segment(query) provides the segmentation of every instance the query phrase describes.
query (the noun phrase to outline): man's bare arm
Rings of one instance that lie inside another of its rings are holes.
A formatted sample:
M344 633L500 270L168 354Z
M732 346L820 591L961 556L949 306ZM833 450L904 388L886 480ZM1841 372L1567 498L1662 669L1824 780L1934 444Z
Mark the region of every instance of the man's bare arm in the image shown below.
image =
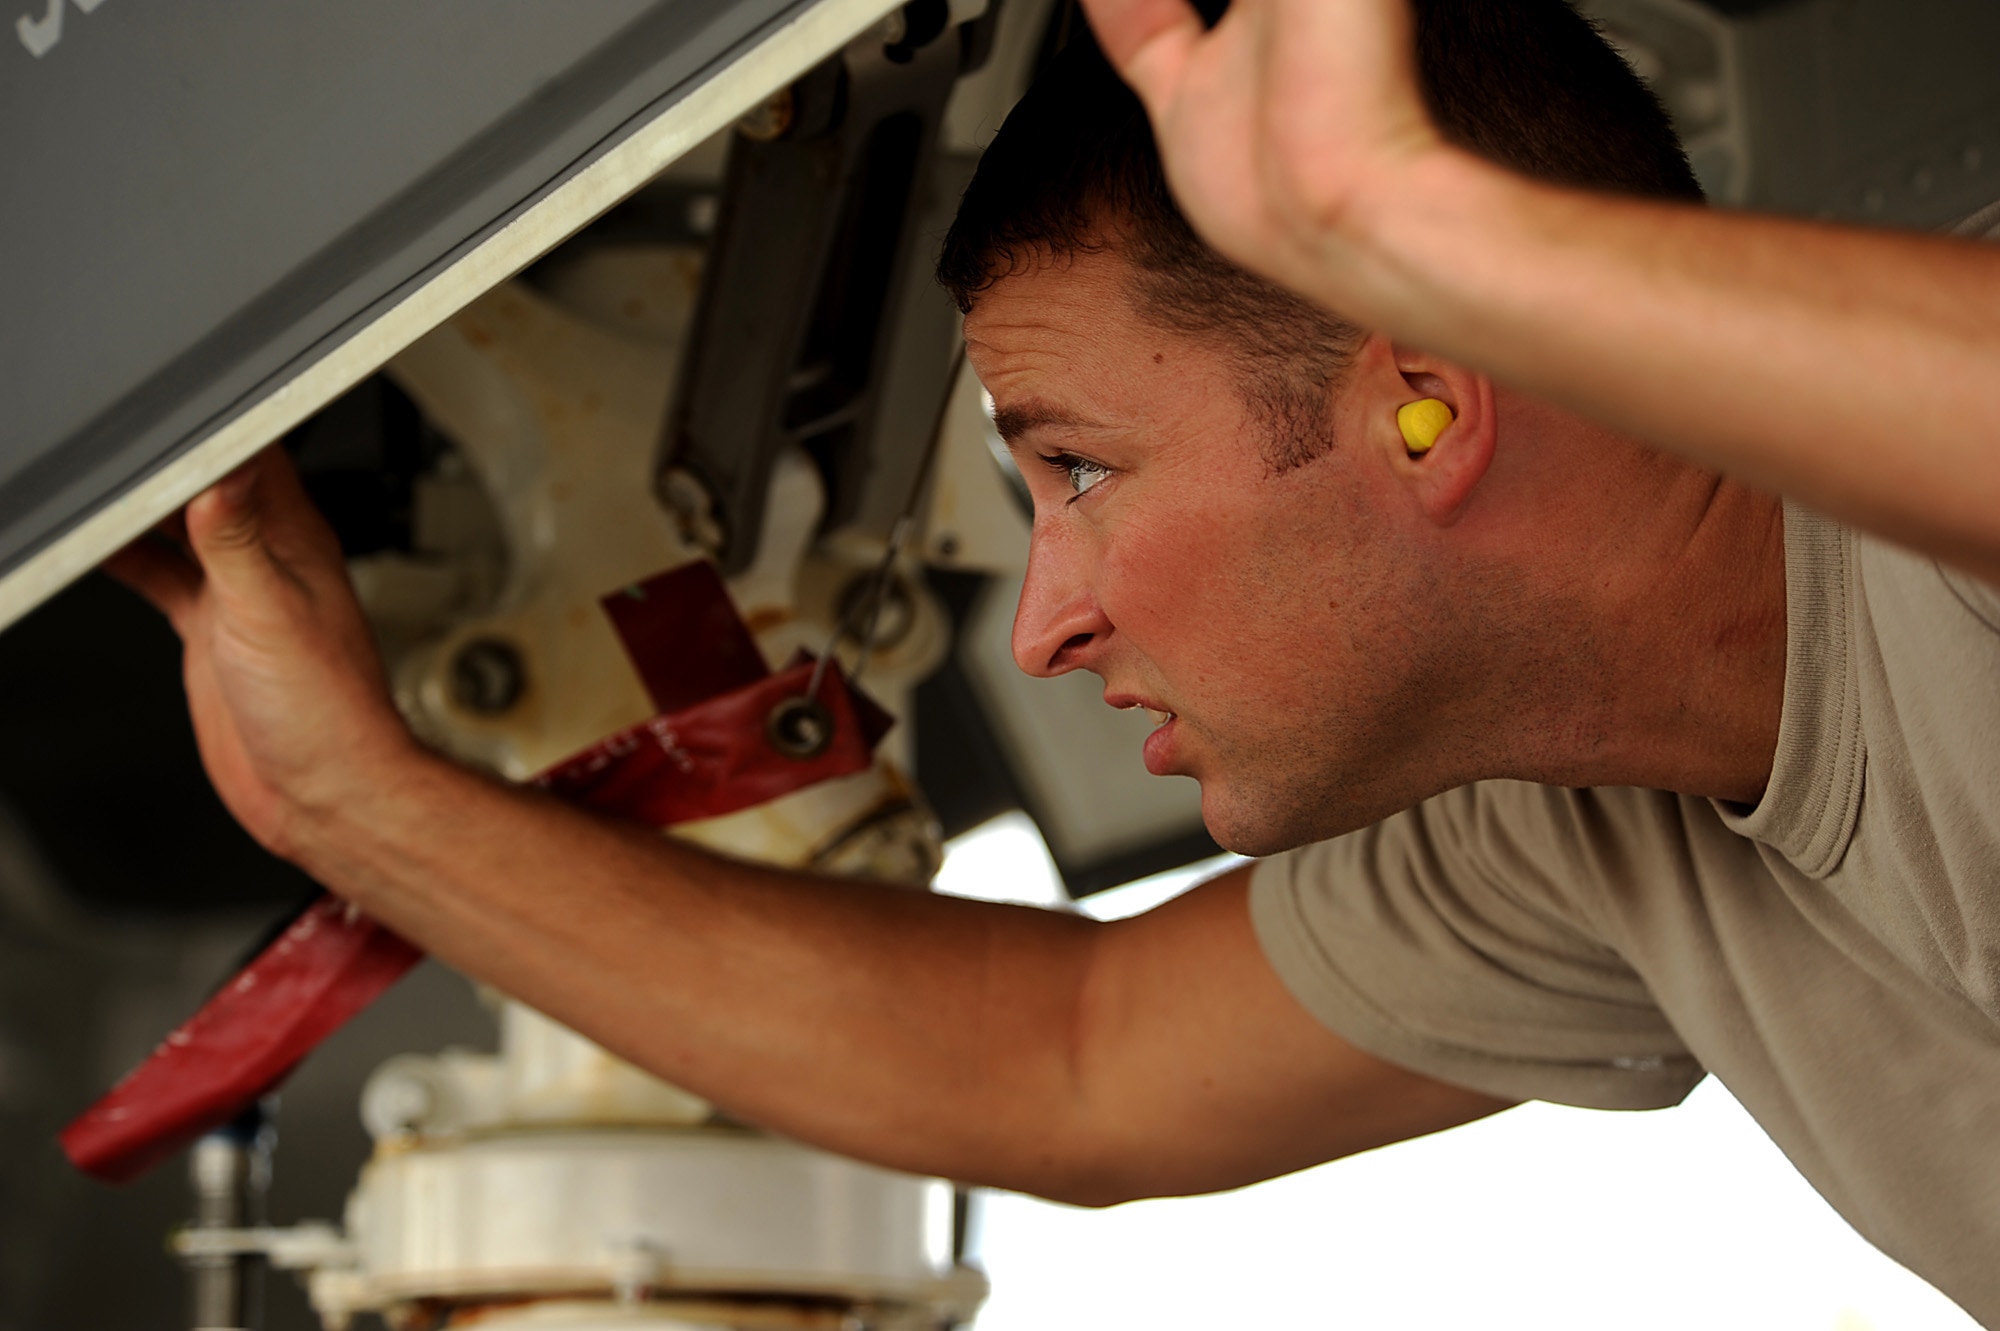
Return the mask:
M1502 1107L1491 1099L1424 1079L1353 1049L1319 1026L1273 977L1251 932L1240 873L1141 919L1116 924L742 865L466 772L416 746L393 711L334 541L275 452L189 506L183 547L161 541L128 550L113 567L166 612L183 638L186 682L204 763L228 806L262 842L453 965L543 1010L624 1056L750 1119L795 1137L879 1163L1088 1202L1226 1187L1466 1120Z
M1214 32L1205 32L1184 0L1085 0L1105 47L1149 106L1175 192L1198 229L1225 254L1347 316L1751 482L1797 497L1843 519L2000 581L2000 272L2000 250L1972 243L1631 201L1538 185L1446 145L1425 112L1413 77L1407 0L1237 0Z
M1117 923L726 863L639 830L612 825L438 765L386 791L377 807L333 822L306 861L323 879L467 972L499 985L642 1066L782 1134L877 1163L1088 1204L1231 1187L1464 1121L1501 1107L1500 1102L1423 1078L1355 1050L1317 1024L1275 980L1250 930L1242 870L1147 915Z

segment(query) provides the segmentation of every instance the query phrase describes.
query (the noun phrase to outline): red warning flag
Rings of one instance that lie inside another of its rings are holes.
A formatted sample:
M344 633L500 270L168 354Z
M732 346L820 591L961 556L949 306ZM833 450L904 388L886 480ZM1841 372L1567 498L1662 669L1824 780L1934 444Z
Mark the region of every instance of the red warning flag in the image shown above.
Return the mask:
M330 895L323 895L112 1090L64 1130L59 1140L75 1166L109 1183L133 1180L210 1130L225 1124L283 1080L306 1054L384 992L423 957L420 950Z

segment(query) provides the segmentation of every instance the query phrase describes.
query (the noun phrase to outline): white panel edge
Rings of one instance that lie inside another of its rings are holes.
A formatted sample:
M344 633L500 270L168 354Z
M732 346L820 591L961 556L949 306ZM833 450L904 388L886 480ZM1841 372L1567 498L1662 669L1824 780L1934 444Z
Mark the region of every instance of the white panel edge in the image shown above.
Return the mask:
M659 173L684 153L730 125L768 95L796 79L898 6L898 0L823 0L778 28L728 66L321 358L54 541L0 581L0 630L10 625L385 364L391 358Z

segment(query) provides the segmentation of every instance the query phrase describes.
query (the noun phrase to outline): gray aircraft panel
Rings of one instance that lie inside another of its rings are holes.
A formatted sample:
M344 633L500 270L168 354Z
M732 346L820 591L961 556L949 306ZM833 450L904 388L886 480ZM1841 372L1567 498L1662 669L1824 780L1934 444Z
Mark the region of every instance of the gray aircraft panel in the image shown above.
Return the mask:
M755 68L765 83L731 90L746 107L889 7L866 0L348 0L209 0L194 6L126 0L15 0L22 13L0 40L0 241L10 258L0 268L0 556L0 623L15 617L63 580L42 577L25 593L11 576L58 538L343 343L627 139L756 51L808 45ZM590 217L585 211L542 226L544 248ZM505 273L488 272L459 296L461 302ZM600 192L577 197L578 207L609 204Z

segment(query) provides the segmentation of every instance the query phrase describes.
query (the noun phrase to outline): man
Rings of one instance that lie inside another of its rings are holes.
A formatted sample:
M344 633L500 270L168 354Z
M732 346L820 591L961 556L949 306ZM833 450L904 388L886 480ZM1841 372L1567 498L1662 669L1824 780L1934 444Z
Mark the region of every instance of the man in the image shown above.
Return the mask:
M1863 1232L1989 1320L2000 1318L1999 1030L2000 688L2000 465L1979 426L1994 424L1996 259L1971 248L1737 218L1575 188L1684 200L1695 192L1658 108L1560 0L1422 4L1418 39L1431 105L1415 90L1406 11L1394 0L1244 4L1211 33L1175 0L1105 0L1092 14L1162 126L1164 178L1137 106L1083 47L1011 117L969 193L942 268L967 309L967 345L1036 498L1034 545L1014 642L1024 669L1103 675L1108 703L1160 713L1147 765L1200 779L1206 820L1224 845L1276 857L1116 926L743 867L486 782L421 751L395 716L331 539L280 462L258 462L189 506L186 552L136 546L116 566L175 621L205 760L226 802L262 842L441 956L754 1122L868 1160L1087 1203L1228 1187L1465 1121L1530 1096L1625 1108L1670 1104L1712 1068ZM1644 444L1614 425L1804 496L1947 563L1891 547ZM1169 178L1225 253L1286 285L1251 278L1198 243L1166 195ZM1430 399L1452 418L1427 449L1400 432L1399 410ZM1838 301L1813 279L1844 263Z

